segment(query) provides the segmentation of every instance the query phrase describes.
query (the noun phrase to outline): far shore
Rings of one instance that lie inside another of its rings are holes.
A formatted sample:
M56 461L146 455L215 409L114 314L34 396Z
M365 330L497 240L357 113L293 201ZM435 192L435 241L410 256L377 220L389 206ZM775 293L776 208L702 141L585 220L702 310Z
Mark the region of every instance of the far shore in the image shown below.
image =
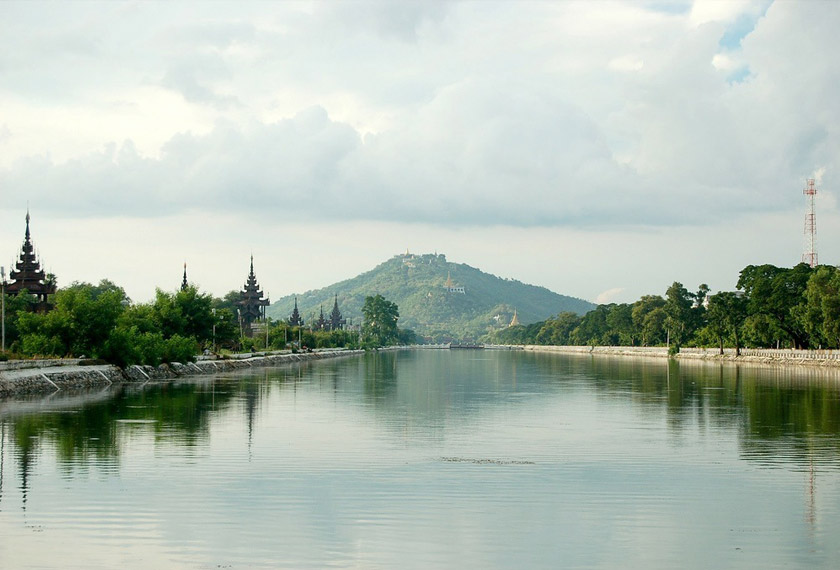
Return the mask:
M598 346L521 345L521 349L528 351L557 353L660 358L674 358L678 360L697 360L776 365L831 367L840 367L840 350L761 349L742 348L738 357L734 348L725 348L722 355L719 348L681 348L677 354L671 356L667 347Z

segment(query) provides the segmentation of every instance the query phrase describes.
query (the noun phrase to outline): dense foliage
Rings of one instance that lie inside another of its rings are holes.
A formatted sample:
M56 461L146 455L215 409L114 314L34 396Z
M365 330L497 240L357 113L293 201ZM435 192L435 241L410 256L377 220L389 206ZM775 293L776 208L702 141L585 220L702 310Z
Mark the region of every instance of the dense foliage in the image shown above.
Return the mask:
M455 339L476 339L487 333L507 326L511 321L515 309L521 322L531 322L541 320L563 311L583 314L595 306L583 300L556 294L547 289L488 274L467 265L448 262L443 254L427 254L423 255L403 254L394 257L373 269L354 278L297 296L299 312L307 322L313 322L322 309L328 314L337 296L341 312L353 323L359 324L366 297L377 293L400 306L400 324L417 332L419 336L434 342L444 342ZM267 311L276 319L287 319L291 313L295 302L294 295L278 299ZM464 286L464 293L446 291L445 285L449 276L454 286Z
M582 317L570 312L564 312L544 321L525 326L512 327L487 336L490 342L520 344L660 346L667 345L678 351L680 346L734 347L738 350L743 347L840 348L840 270L832 266L811 267L803 263L790 268L782 268L771 265L748 266L741 271L736 292L720 292L710 296L707 285L699 285L697 292L690 292L681 283L675 282L666 291L665 296L647 295L632 304L612 304L600 305Z
M397 322L399 318L399 311L396 304L378 294L374 296L367 296L362 310L364 316L363 335L366 342L378 347L396 343L399 337L398 333Z
M132 304L122 288L107 280L103 280L97 285L74 283L58 291L53 299L54 308L46 313L36 313L21 307L13 307L13 311L7 311L13 334L8 339L13 351L25 356L84 356L101 359L123 366L136 363L156 365L165 362L193 360L201 345L212 335L214 316L211 311L211 298L191 287L173 294L158 290L155 301L150 304ZM6 299L13 304L21 304L27 295Z
M235 314L239 293L232 291L220 299L201 293L193 285L171 294L157 289L154 301L146 304L133 304L122 288L104 279L97 285L74 283L58 291L52 299L53 309L45 313L34 312L35 299L26 294L6 298L6 341L12 353L25 357L85 357L104 360L120 366L192 361L200 351L286 349L301 350L332 347L358 347L364 343L357 330L316 331L290 326L284 321L259 323L252 336L248 336ZM399 313L396 305L377 294L366 307L365 345L371 347L414 342L414 332L395 328Z

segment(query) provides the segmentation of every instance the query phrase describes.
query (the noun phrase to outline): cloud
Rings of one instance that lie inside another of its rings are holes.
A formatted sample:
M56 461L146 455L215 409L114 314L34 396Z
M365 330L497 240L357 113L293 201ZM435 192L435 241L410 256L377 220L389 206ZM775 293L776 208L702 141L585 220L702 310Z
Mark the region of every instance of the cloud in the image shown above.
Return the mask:
M701 3L664 10L656 3L413 4L404 12L379 2L276 7L268 13L221 4L199 22L172 9L167 19L141 5L116 20L115 29L127 38L133 21L144 24L134 43L147 49L127 55L124 69L115 54L87 58L72 73L47 62L46 78L58 77L74 95L64 105L27 98L45 80L12 65L24 86L19 92L8 81L0 91L0 105L11 110L0 139L7 165L0 168L0 182L14 195L24 195L72 216L143 216L224 208L258 216L318 220L331 211L349 220L411 221L453 226L584 227L677 226L797 208L804 177L822 168L827 182L838 176L840 110L834 102L840 67L826 56L837 46L838 10L826 4ZM108 16L95 15L86 26L64 27L54 18L23 52L32 58L86 29L105 30ZM116 31L77 49L112 54Z
M625 291L625 288L612 288L598 294L596 297L594 302L597 304L606 304L611 302L612 300Z

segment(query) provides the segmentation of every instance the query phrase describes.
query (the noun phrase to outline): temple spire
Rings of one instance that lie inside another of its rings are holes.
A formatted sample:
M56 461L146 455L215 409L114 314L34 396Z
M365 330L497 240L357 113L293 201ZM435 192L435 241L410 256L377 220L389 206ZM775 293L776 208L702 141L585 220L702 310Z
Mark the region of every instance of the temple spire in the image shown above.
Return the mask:
M346 319L343 318L339 309L337 299L337 294L335 294L334 305L328 321L330 330L340 330L346 323Z
M186 262L184 262L183 281L182 279L181 289L182 291L187 289L188 287L187 272L187 266Z
M12 282L5 288L9 295L15 296L24 291L38 299L37 311L47 311L50 307L48 296L54 294L56 290L54 276L46 275L40 264L38 257L31 239L30 228L30 213L27 205L25 236L19 256L19 260L13 264L9 276Z
M243 324L247 326L246 335L251 336L251 324L265 317L265 308L271 303L268 299L263 297L263 292L259 287L254 271L253 264L253 253L250 260L250 271L243 289L240 293L240 299L238 303Z
M323 305L320 306L320 314L318 319L314 326L318 330L325 330L326 328L327 322L325 318L323 308Z
M294 304L294 308L292 313L288 321L291 326L303 326L304 322L300 315L298 308L297 297L295 296Z

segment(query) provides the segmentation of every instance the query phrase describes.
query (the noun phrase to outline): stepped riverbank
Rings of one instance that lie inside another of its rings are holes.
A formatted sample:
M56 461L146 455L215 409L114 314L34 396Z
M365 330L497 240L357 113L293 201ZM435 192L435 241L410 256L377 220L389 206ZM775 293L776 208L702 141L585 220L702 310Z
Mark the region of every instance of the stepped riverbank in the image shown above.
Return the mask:
M341 350L329 349L303 353L246 354L225 359L201 358L197 362L184 364L179 363L163 364L157 367L135 365L122 369L116 366L83 359L19 360L0 362L0 397L24 393L51 393L65 389L103 386L119 383L143 383L151 381L164 381L189 376L208 375L241 369L279 365L289 363L354 355L365 352L360 350Z

